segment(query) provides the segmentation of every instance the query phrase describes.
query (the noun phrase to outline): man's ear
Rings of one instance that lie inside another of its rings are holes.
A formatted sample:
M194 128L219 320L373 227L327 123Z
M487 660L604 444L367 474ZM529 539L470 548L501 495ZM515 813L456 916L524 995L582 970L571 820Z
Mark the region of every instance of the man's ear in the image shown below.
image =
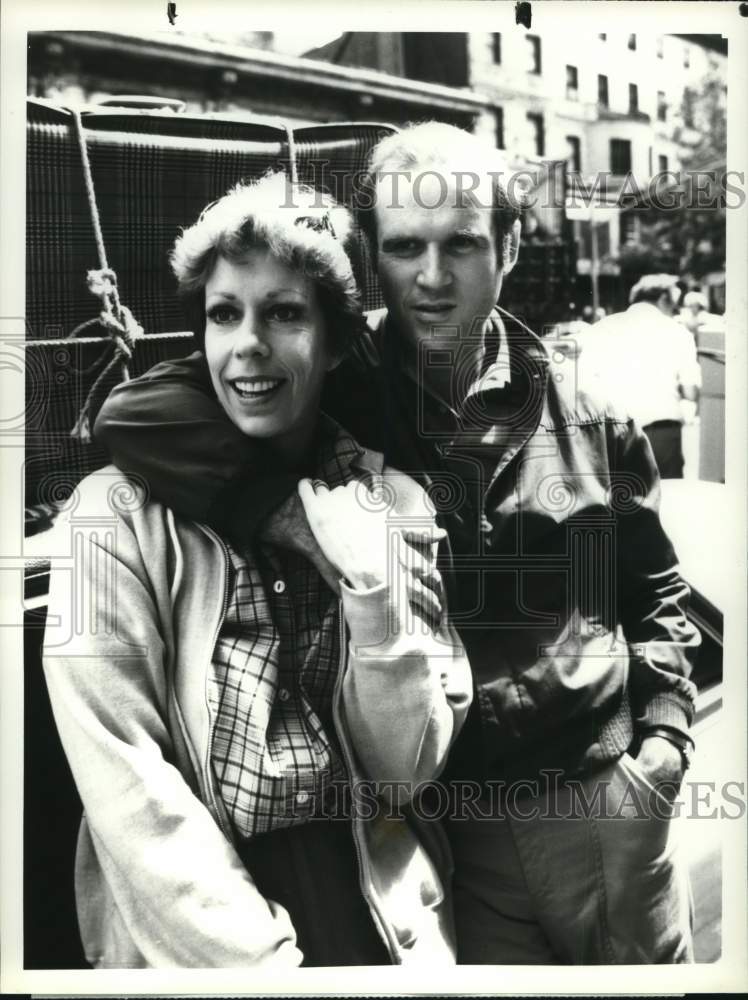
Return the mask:
M659 297L656 304L660 311L666 314L674 310L674 303L669 289L663 292Z
M517 219L513 224L511 230L506 236L503 243L503 266L502 270L505 275L511 272L517 261L519 251L521 230L521 223Z

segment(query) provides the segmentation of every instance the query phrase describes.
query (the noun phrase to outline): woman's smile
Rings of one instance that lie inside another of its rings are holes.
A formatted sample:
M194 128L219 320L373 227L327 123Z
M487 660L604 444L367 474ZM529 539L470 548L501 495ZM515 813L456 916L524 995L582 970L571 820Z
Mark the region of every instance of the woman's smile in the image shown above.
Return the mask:
M229 384L242 401L249 403L258 403L269 402L277 395L279 390L284 386L286 379L282 378L254 377L241 377L228 380Z

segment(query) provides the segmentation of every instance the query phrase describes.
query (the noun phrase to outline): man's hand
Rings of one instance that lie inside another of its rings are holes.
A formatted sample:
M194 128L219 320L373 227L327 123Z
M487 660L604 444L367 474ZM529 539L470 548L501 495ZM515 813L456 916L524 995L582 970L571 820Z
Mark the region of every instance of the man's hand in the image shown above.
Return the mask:
M340 595L339 581L341 574L326 557L310 528L303 505L298 495L294 493L279 507L266 517L260 526L259 537L261 541L269 542L301 554L311 561L336 595Z
M329 490L325 484L304 479L299 484L299 492L310 527L324 555L357 590L369 589L385 584L396 589L405 575L407 600L434 628L441 617L442 605L441 580L435 565L436 546L446 533L435 524L406 528L393 523L388 505L377 502L377 498L364 483L356 481Z
M653 735L644 738L639 753L636 758L638 763L652 786L656 788L671 804L677 796L684 774L683 762L679 749L666 739L657 735Z

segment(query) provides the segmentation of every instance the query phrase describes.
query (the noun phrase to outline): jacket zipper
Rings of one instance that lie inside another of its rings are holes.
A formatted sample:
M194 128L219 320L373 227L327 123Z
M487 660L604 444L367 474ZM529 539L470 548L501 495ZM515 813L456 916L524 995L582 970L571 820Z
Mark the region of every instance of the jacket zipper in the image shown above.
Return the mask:
M340 651L338 668L333 696L333 720L339 736L343 759L349 782L352 790L354 771L353 758L340 708L345 664L347 660L347 634L342 599L339 603L339 637ZM357 861L360 890L370 909L394 961L400 964L399 948L386 920L381 913L366 888L366 882L371 883L369 868L361 844L361 819L355 815L351 818L353 842ZM215 819L228 840L233 844L234 838L225 821L217 802L210 764L213 744L214 728L208 693L208 675L206 671L204 695L208 719L208 736L206 754L203 764L203 780ZM211 529L204 525L199 525L220 547L224 561L224 578L222 611L215 629L211 648L214 649L228 610L228 575L229 557L227 548L221 538Z
M353 794L354 767L352 752L348 742L347 731L340 709L342 697L342 687L345 665L347 661L347 633L342 600L339 600L339 631L340 653L338 671L333 696L333 718L340 742L343 759L351 789L351 805L354 809ZM399 948L386 920L366 888L367 881L371 884L370 870L361 845L362 835L362 820L354 813L351 818L353 842L358 866L359 886L391 954L393 959L400 965Z
M214 719L210 706L209 689L209 671L206 671L204 689L205 706L208 718L208 735L206 753L202 763L203 771L203 781L211 806L212 812L221 830L230 842L234 844L234 837L226 822L222 811L218 805L213 779L211 764L213 751L214 731ZM228 611L229 595L228 579L229 575L229 555L226 546L221 538L211 529L204 525L200 525L219 546L223 555L224 566L222 610L214 631L211 647L214 650Z

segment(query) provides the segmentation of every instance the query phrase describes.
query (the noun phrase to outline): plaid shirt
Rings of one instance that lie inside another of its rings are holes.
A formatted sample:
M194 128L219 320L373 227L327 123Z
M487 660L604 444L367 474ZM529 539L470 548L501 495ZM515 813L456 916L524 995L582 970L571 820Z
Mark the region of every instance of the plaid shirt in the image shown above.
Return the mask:
M341 658L339 606L336 598L313 565L301 555L272 546L262 545L239 552L228 545L231 566L228 608L214 652L209 682L209 699L214 719L211 760L220 795L238 834L245 838L311 820L331 782L345 779L346 772L339 754L332 716L333 696ZM315 477L334 487L356 478L350 464L362 453L352 438L329 421L318 455Z

